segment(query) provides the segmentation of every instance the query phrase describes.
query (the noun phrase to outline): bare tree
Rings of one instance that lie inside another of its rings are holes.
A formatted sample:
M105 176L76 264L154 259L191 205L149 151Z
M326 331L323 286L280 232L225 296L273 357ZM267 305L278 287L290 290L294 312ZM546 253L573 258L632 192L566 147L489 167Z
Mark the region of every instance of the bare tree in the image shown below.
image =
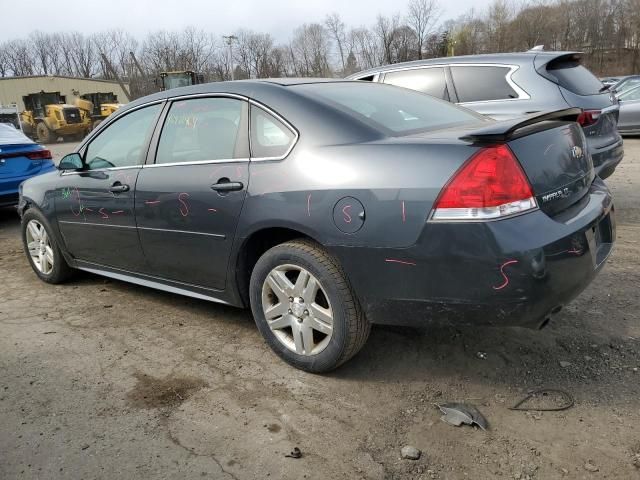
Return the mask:
M345 63L346 58L345 55L345 46L346 40L345 25L338 13L333 13L325 18L325 25L332 37L338 49L342 71L344 72L346 66Z
M418 59L422 59L424 47L428 37L433 33L441 14L441 10L437 0L411 0L408 6L407 23L414 32L417 40L417 53Z

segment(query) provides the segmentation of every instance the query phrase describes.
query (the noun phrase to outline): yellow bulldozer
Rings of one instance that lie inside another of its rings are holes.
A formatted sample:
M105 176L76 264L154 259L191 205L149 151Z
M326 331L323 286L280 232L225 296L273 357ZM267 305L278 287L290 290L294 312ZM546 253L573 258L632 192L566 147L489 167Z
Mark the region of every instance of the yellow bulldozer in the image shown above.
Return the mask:
M64 103L64 99L59 92L42 92L34 93L23 97L25 108L20 117L24 133L41 143L54 143L60 136L65 140L80 140L90 130L91 125L82 115L80 109L76 106Z
M196 73L192 71L172 71L170 72L160 72L160 90L162 91L170 89L204 83L204 75Z
M117 96L111 92L97 92L93 93L82 94L75 102L75 104L80 110L84 122L90 123L92 129L96 128L102 121L123 105L118 102Z

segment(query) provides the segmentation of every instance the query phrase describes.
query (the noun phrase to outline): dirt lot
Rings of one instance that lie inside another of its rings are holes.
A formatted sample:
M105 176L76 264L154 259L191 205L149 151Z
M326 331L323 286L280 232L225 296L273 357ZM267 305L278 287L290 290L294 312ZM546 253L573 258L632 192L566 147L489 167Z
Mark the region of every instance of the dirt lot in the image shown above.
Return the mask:
M367 345L355 359L331 375L315 376L294 370L275 358L262 340L247 312L84 274L63 287L42 284L31 271L20 245L18 216L10 209L0 210L0 269L3 285L0 308L0 478L85 479L177 478L373 479L592 478L640 478L640 165L640 139L627 140L625 161L609 181L617 202L618 241L616 250L595 282L545 330L452 328L426 330L375 327ZM517 412L507 409L531 388L561 387L575 396L575 407L562 412ZM489 431L448 425L440 420L434 402L464 401L476 404L492 424ZM411 444L424 452L418 461L400 459L400 448ZM304 453L301 459L285 457L296 445Z

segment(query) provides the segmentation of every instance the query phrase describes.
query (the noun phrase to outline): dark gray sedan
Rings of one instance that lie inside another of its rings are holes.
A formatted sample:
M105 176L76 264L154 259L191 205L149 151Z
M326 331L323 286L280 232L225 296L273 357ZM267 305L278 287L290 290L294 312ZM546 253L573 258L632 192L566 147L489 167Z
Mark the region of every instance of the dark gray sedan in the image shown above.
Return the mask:
M572 109L497 122L432 97L393 86L358 82L291 79L207 84L167 91L134 101L109 118L60 163L58 171L29 180L22 185L19 208L25 252L36 274L47 283L61 283L76 269L192 297L252 309L257 326L272 349L291 365L312 372L329 371L355 355L366 342L371 324L428 325L442 322L540 327L587 286L606 261L616 236L611 193L595 174L583 131L575 121L581 111Z

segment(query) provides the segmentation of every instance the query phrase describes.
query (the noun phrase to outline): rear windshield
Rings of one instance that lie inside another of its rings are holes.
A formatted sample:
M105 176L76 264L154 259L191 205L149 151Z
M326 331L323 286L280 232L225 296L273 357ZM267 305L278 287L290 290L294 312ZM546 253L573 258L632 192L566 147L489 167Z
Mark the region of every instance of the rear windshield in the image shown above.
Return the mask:
M578 95L595 95L603 92L604 86L600 80L596 77L586 68L579 63L579 60L571 60L551 62L547 67L547 72L555 78L560 86Z
M302 84L291 87L309 94L322 102L340 110L369 125L390 135L404 135L422 131L440 129L472 122L476 123L483 120L479 115L427 95L403 88L375 83L371 84L362 82L339 82L333 83Z

